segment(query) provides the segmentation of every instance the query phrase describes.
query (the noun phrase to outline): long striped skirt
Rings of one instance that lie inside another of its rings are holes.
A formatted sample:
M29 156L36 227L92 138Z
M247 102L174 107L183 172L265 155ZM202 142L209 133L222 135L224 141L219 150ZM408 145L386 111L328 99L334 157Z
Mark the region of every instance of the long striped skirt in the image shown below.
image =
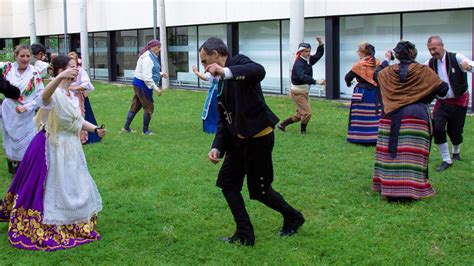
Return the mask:
M351 101L350 113L347 137L347 141L352 143L371 144L375 144L377 141L378 124L380 119L381 108L376 105L376 89L362 89L355 87L353 97Z
M389 152L389 142L391 118L382 118L380 121L378 138L376 148L376 154L374 170L372 180L372 190L380 192L382 196L391 197L397 197L417 199L434 195L436 192L428 181L428 163L430 148L430 128L429 121L411 116L402 116L397 149L395 158L393 158Z

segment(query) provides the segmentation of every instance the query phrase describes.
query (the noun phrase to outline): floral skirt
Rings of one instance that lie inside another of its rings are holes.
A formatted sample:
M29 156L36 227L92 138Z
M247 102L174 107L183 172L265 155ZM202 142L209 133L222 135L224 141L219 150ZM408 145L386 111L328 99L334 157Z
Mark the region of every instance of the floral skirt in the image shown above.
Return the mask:
M0 206L0 221L8 222L8 237L11 244L18 248L32 250L39 250L52 251L71 248L87 243L95 241L101 238L99 234L96 230L96 215L86 222L75 224L58 225L52 224L43 224L43 217L44 188L47 175L46 155L45 151L46 143L46 138L45 134L42 130L34 138L30 144L8 191Z

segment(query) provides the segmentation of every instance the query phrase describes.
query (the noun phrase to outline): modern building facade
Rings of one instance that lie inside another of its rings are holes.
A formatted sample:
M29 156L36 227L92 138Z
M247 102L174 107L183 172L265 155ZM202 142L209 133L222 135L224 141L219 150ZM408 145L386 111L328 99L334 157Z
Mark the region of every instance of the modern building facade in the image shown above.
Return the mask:
M425 43L430 35L440 35L443 39L447 50L461 53L472 59L473 54L474 0L439 1L420 0L379 1L375 0L304 0L304 41L316 46L315 36L322 35L326 45L325 57L314 66L314 78L326 78L327 88L313 86L311 94L331 99L349 99L353 90L343 82L344 76L358 59L356 53L357 45L364 40L376 46L376 57L382 59L385 51L392 49L400 39L409 40L416 44L419 51L418 62L424 62L430 58ZM267 73L262 85L265 92L285 94L289 87L289 72L292 56L289 50L289 21L291 0L166 0L165 4L168 45L169 71L172 86L195 87L207 87L191 71L193 65L200 66L197 49L208 37L215 36L224 39L234 53L243 53L264 66ZM126 81L132 79L138 52L154 35L153 26L153 0L88 0L88 18L90 65L91 78L113 81ZM35 0L37 39L46 45L48 52L64 53L63 0ZM28 21L27 16L28 4L26 0L0 0L1 9L0 14L0 49L29 41ZM79 24L79 1L67 0L69 50L80 51ZM469 74L470 91L472 96L472 75Z

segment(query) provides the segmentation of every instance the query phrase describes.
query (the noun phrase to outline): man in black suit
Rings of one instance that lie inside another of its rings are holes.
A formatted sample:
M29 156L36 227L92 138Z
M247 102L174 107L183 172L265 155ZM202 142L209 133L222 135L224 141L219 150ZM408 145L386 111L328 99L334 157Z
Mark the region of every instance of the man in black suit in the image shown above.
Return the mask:
M245 207L244 201L240 192L242 188L245 176L247 176L247 185L251 199L259 201L283 215L283 226L279 232L280 237L294 235L305 221L303 215L288 204L280 194L271 187L273 179L272 150L274 145L274 135L273 130L278 121L276 116L265 103L260 83L265 78L265 70L261 65L254 62L244 55L230 56L227 47L220 38L211 37L199 48L202 65L213 75L220 77L217 96L219 117L217 132L208 156L210 161L216 165L225 155L224 161L219 173L216 185L222 189L223 194L232 213L236 224L236 231L232 236L220 238L226 242L253 246L255 242L253 227Z

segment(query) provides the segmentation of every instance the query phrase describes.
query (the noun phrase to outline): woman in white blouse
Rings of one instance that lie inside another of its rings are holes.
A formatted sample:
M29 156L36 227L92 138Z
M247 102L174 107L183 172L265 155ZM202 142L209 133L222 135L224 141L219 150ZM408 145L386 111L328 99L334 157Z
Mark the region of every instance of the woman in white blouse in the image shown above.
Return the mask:
M9 172L14 174L16 171L20 162L21 161L30 142L36 133L36 129L33 120L36 111L39 107L40 102L39 97L44 87L40 74L29 62L32 54L29 45L18 45L14 51L14 56L17 62L9 63L0 63L5 78L12 85L20 89L20 97L17 99L5 99L2 104L3 128L3 144L8 162Z

